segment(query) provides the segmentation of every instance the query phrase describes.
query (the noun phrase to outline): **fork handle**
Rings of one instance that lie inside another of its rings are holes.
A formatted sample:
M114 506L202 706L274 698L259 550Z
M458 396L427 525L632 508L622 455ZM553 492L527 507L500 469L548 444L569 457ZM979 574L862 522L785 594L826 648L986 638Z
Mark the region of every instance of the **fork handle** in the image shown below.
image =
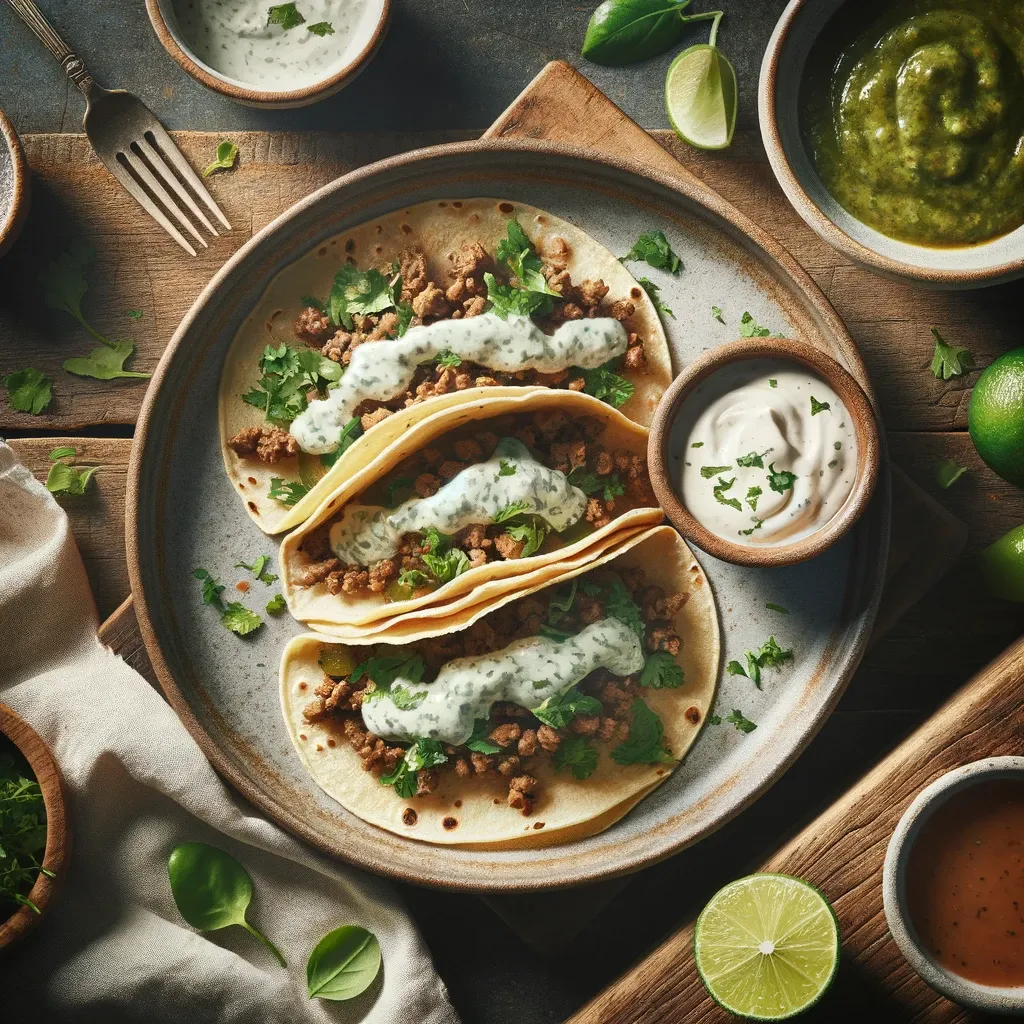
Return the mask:
M72 50L52 27L32 0L7 0L15 11L56 58L72 82L88 97L95 84L84 63Z

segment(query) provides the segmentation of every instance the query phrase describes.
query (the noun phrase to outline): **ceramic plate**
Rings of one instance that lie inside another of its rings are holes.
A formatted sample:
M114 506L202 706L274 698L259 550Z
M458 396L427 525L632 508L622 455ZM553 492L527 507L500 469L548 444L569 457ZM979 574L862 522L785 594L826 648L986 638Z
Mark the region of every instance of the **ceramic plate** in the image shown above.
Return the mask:
M184 319L158 367L140 418L129 476L127 553L138 619L154 666L170 701L218 771L270 817L322 850L378 873L424 884L471 890L530 890L580 883L638 869L685 847L718 827L763 792L802 750L837 702L866 645L881 593L888 549L890 492L886 465L870 510L844 540L811 563L784 569L743 570L697 552L716 593L723 635L723 666L773 635L796 655L792 666L766 673L762 691L745 677L722 675L716 709L723 716L738 707L759 727L745 736L726 723L707 726L679 771L612 828L589 839L538 850L487 851L430 846L368 826L324 795L301 768L279 711L277 669L283 644L301 628L285 614L244 642L225 631L210 608L203 606L192 568L203 565L229 585L246 574L232 567L276 546L244 514L224 473L218 439L216 400L221 363L236 330L275 273L309 249L350 226L405 205L433 199L487 195L533 204L577 224L616 253L625 253L641 232L662 228L685 265L678 277L644 266L636 270L655 281L676 318L666 318L676 371L705 349L736 338L745 310L773 331L800 338L832 354L871 392L862 362L835 312L790 255L709 190L568 147L518 141L458 144L407 154L351 173L302 201L254 237L219 272ZM246 603L255 608L277 591L254 582ZM725 326L712 319L712 304L722 308ZM790 614L768 610L765 602L784 606Z

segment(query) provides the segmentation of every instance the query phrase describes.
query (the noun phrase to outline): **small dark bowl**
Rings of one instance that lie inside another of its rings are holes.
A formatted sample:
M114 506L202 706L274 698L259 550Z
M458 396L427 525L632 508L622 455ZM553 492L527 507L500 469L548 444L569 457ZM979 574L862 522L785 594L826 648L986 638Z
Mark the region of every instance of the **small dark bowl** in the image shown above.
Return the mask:
M27 218L30 204L29 174L22 150L13 126L4 113L0 109L0 147L7 152L0 151L0 167L7 162L9 166L12 187L10 197L0 192L0 257L14 244Z
M40 873L27 897L38 907L39 913L26 906L19 907L5 920L0 920L0 953L21 939L43 919L56 898L66 876L70 854L70 830L60 770L49 749L32 727L6 705L0 704L0 732L12 742L26 759L41 789L47 817L47 835L42 864L53 873L53 878Z
M880 461L880 446L877 422L871 403L857 381L833 359L802 341L773 337L743 339L714 348L689 365L669 386L655 411L648 442L648 466L654 492L667 517L685 538L716 557L735 564L761 567L797 564L821 554L847 532L866 509L877 481ZM858 449L854 487L839 511L817 531L792 543L774 546L747 546L720 537L703 526L685 507L673 483L670 468L671 432L683 403L699 384L723 367L732 363L764 358L795 362L817 373L840 397L852 418Z

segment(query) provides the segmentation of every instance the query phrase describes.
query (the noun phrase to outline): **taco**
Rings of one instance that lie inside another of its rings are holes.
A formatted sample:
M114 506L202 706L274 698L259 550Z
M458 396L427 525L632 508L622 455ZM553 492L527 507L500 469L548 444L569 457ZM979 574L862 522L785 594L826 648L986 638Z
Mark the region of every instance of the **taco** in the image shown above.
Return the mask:
M390 644L343 645L312 633L293 638L283 654L280 674L282 707L288 730L304 766L323 790L360 818L400 835L429 842L494 847L546 845L581 838L607 828L668 777L695 740L713 702L720 655L718 621L711 587L686 545L670 527L656 527L570 576L527 593L512 593L471 624L451 619L444 635Z
M422 418L490 390L498 397L527 385L585 391L612 405L645 426L671 377L669 348L656 308L642 287L608 250L572 224L528 205L479 198L428 202L381 216L331 239L280 272L238 332L226 356L220 384L220 434L226 469L253 520L268 533L280 533L306 520L323 499Z
M349 635L352 627L380 629L401 616L472 594L474 602L499 597L525 574L558 575L560 562L603 550L622 531L659 522L664 517L654 498L646 468L647 431L589 395L528 387L509 398L482 397L423 419L331 495L308 521L284 539L280 551L283 593L293 617L321 632Z

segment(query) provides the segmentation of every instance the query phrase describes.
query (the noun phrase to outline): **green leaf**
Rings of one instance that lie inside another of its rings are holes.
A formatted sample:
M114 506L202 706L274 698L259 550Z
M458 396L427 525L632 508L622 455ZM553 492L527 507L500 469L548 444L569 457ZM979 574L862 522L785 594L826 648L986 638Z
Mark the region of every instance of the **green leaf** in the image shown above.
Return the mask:
M745 717L739 709L734 709L726 716L725 721L735 726L737 730L742 733L747 734L753 731L757 728L756 724Z
M690 448L696 449L700 448L704 446L704 442L700 441L691 443Z
M388 508L395 508L400 504L405 501L413 494L414 480L406 477L399 477L390 481L387 486L387 492L385 502Z
M500 524L510 520L522 514L528 510L530 506L528 502L524 500L517 500L507 504L492 517L493 524Z
M574 367L570 370L570 376L584 378L584 391L617 409L624 405L633 395L635 389L633 383L613 371L611 367L616 361L612 360L602 366L594 369Z
M122 378L147 379L151 377L151 373L123 370L123 363L132 355L135 344L127 339L93 348L86 357L73 357L64 361L62 365L64 370L75 375L103 380Z
M664 305L659 296L660 287L645 277L639 277L638 282L650 298L657 311L675 318L675 314L671 309Z
M729 471L731 469L731 465L724 465L720 466L702 466L700 472L703 479L708 479Z
M271 485L267 496L288 506L294 506L309 492L309 488L297 481L286 481L281 478L271 478Z
M567 767L578 781L586 780L596 769L598 762L598 752L583 736L573 736L563 739L553 757L553 763L556 773Z
M632 598L622 580L617 574L611 573L607 596L605 600L605 610L606 614L621 621L635 632L641 641L645 640L646 632L646 625L640 608Z
M935 343L931 369L932 374L939 380L948 380L960 376L975 366L974 357L968 349L947 344L936 329L932 326L931 330Z
M304 23L305 19L297 10L296 4L292 2L273 6L268 9L268 16L267 25L280 25L285 31Z
M673 763L675 760L669 751L665 749L663 739L664 728L659 716L646 705L643 700L637 699L631 705L632 720L627 740L612 750L611 756L620 766L641 763Z
M549 624L556 625L572 608L575 602L579 582L576 578L553 589L549 600L547 620Z
M967 472L967 467L960 466L954 460L942 460L936 465L934 474L936 482L943 488L947 489Z
M83 495L90 480L99 467L87 467L79 468L65 462L58 461L51 465L45 484L47 490L56 495Z
M220 170L225 170L233 168L236 162L239 150L237 146L233 141L225 140L218 145L215 158L203 171L204 178Z
M769 464L769 475L768 480L770 488L778 493L783 493L788 489L792 489L794 483L796 479L796 474L786 470L778 471L775 470L775 463Z
M310 999L317 998L333 1001L345 1001L360 995L373 983L379 972L382 960L379 943L374 934L359 926L347 925L331 931L314 947L307 964L307 991Z
M484 279L487 286L487 298L491 304L489 311L502 319L506 319L510 316L523 316L544 315L550 312L553 306L553 300L550 295L518 288L510 284L500 284L491 272L485 272Z
M380 784L393 787L397 795L408 800L418 793L418 781L415 772L411 770L404 756L393 772L380 776Z
M306 30L320 37L334 34L335 30L330 22L323 21L308 26Z
M49 459L52 463L63 458L69 457L73 458L77 454L77 450L73 447L69 446L62 446L54 449L50 452Z
M401 571L397 579L397 585L412 590L414 590L430 583L430 577L425 573L416 569L407 569Z
M600 715L602 711L601 702L594 697L584 694L573 686L561 694L547 698L539 707L532 709L534 715L542 722L556 729L565 728L574 717L582 715Z
M777 379L769 379L768 383L770 388L775 389L778 384ZM839 443L837 441L837 446Z
M134 320L140 319L144 316L143 310L139 309L128 310L128 316Z
M684 672L673 656L666 652L659 652L650 655L639 677L639 685L656 689L667 688L677 688L684 683Z
M372 268L364 272L359 270L354 264L345 263L335 275L329 301L330 318L333 324L352 331L354 324L352 318L353 314L367 315L384 311L391 308L394 303L390 284L380 271Z
M620 262L645 262L654 268L666 270L673 274L677 274L682 267L682 263L679 257L674 252L663 231L659 230L641 234L626 255L620 258Z
M762 488L758 486L753 486L748 488L745 500L751 511L756 511L759 497L762 495Z
M498 754L502 749L489 739L490 728L488 719L475 719L473 733L465 745L469 750L487 755Z
M506 237L498 242L496 250L497 260L506 264L522 289L532 293L558 297L559 293L552 289L542 271L543 264L532 242L514 216L506 225Z
M250 634L262 626L262 621L258 615L248 609L239 602L231 602L224 606L221 618L221 624L227 629L241 636Z
M524 515L505 523L505 531L513 540L525 543L520 556L526 558L531 556L540 550L550 530L549 524L540 517L535 515Z
M734 508L739 511L743 511L739 499L732 497L726 497L725 492L731 488L736 482L734 477L727 481L723 477L719 477L717 484L713 488L713 495L720 504Z
M755 531L763 527L763 520L755 519L754 524L752 527L738 531L741 536L751 536Z
M387 693L394 682L399 679L415 685L421 682L426 669L426 664L423 658L414 654L372 656L351 670L350 679L351 683L357 683L365 676L375 684L374 694Z
M811 415L814 416L824 411L830 411L830 403L817 401L814 396L810 396Z
M221 607L221 595L225 588L222 584L206 570L202 568L195 568L192 575L202 583L202 599L204 604Z
M765 606L767 610L772 610L784 614L789 614L789 610L783 606L774 603L766 602Z
M226 851L202 842L187 842L174 847L168 861L168 872L172 894L180 914L187 923L200 931L215 931L233 925L241 926L265 944L283 968L287 966L285 959L268 938L246 921L246 912L253 895L252 880L243 866Z
M80 238L71 242L68 250L49 263L46 270L38 277L44 289L44 301L51 308L68 313L88 329L81 311L81 301L88 288L84 273L94 259L94 250Z
M269 555L260 555L251 565L243 562L236 563L234 567L248 570L261 582L269 586L278 580L278 576L266 571L266 566L270 563L271 559Z
M741 318L739 332L741 337L768 337L771 333L770 329L759 324L750 313L745 311Z
M503 459L499 460L499 477L515 475L517 471L517 467Z
M421 557L428 569L440 583L447 583L469 570L470 566L469 558L461 548L452 548L443 555L436 555L432 553L424 553Z
M26 368L7 375L3 380L12 410L38 415L48 408L52 401L52 380L44 376L42 372L32 368Z
M679 41L686 27L681 15L691 0L605 0L596 9L590 19L582 47L582 55L591 62L611 66L622 66L644 60L667 50Z
M744 468L764 468L763 458L772 450L771 448L762 453L751 452L736 459L737 466Z
M727 674L735 676L737 675L747 677L747 672L739 662L734 659L727 664L726 669Z
M442 367L451 368L458 367L462 362L460 357L450 350L445 350L435 356L435 364Z
M287 607L286 601L282 594L278 593L265 606L266 613L272 616L276 616L282 613Z
M723 324L725 323L723 316L723 312L721 308L713 305L711 308L712 315L714 319Z

